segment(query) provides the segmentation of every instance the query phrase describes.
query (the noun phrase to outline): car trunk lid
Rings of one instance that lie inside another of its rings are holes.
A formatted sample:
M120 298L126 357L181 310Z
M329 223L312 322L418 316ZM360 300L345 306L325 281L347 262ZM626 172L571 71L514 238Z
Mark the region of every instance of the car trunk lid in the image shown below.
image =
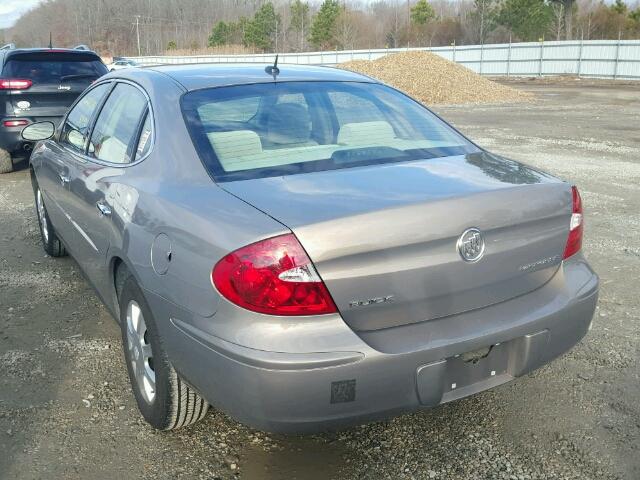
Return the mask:
M483 153L461 156L225 183L219 185L283 223L294 232L310 256L346 322L356 331L374 330L429 320L479 308L527 293L546 283L558 268L567 236L571 206L570 185L517 163ZM484 256L477 262L464 261L456 246L463 232L472 227L477 228L485 239Z

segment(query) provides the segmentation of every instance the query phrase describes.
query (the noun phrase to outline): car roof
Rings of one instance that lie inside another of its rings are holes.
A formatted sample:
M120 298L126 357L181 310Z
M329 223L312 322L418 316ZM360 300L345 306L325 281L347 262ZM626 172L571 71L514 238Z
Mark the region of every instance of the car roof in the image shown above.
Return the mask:
M273 76L264 70L272 64L214 63L216 64L193 64L152 66L121 73L121 76L133 76L140 75L144 70L159 72L169 76L189 90L214 87L273 82ZM378 83L374 79L360 74L332 67L314 66L306 66L287 64L278 64L279 72L277 81L344 81Z

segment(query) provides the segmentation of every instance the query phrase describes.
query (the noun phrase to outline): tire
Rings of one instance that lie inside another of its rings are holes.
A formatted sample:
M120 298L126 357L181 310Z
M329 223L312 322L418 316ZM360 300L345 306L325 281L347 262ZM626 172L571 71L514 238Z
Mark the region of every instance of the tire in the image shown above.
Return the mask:
M122 338L125 361L131 384L138 407L145 420L153 427L160 430L171 430L190 425L204 418L209 407L208 403L179 377L168 359L154 319L140 288L132 276L128 276L123 284L119 299Z
M14 169L13 162L10 153L4 149L0 149L0 174L12 172Z
M54 228L51 222L45 205L43 196L36 182L34 184L34 188L36 211L41 237L43 248L48 255L52 257L57 257L66 256L67 254L66 250L63 244L57 236Z

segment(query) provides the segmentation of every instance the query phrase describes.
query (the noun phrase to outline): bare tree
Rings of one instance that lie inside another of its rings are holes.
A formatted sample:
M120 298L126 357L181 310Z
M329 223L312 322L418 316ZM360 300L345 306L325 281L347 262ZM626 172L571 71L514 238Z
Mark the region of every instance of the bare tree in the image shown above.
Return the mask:
M562 33L564 25L564 5L558 2L554 2L550 5L552 6L553 15L552 32L557 40L561 40Z
M568 40L572 39L572 32L573 28L572 24L573 18L573 9L575 4L575 0L551 0L552 3L556 3L562 5L563 15L563 22L565 33L565 38Z

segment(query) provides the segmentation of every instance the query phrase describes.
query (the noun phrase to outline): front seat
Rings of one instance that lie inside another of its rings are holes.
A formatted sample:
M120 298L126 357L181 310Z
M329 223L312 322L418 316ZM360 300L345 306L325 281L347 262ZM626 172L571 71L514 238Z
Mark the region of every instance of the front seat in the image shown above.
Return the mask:
M311 140L311 123L310 116L307 110L303 105L292 103L275 104L269 111L266 124L266 134L262 141L263 147L268 149L289 148L318 145L316 141Z

